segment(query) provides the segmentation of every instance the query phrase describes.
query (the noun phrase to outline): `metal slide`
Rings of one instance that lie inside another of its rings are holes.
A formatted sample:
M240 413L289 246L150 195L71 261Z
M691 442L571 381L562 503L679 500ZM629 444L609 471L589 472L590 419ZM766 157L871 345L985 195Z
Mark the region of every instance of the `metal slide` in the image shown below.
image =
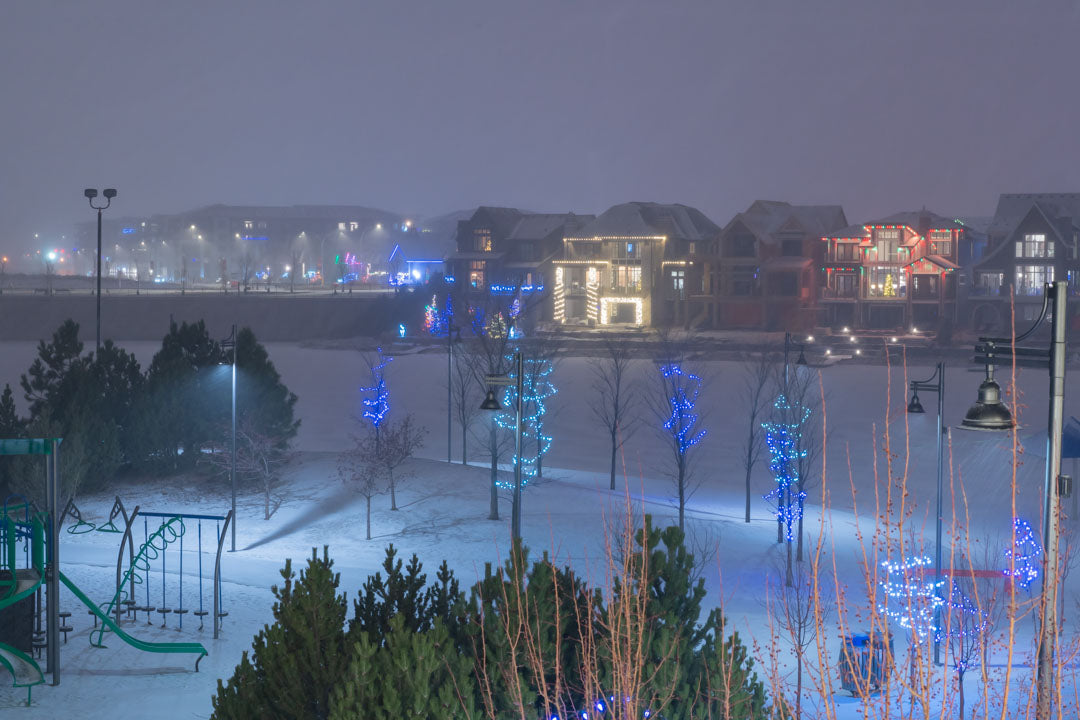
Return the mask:
M60 571L59 578L63 584L107 626L119 638L136 649L148 652L186 654L199 654L194 668L197 672L200 659L208 654L204 646L197 642L151 642L140 640L129 635L116 624L110 614L104 611L94 602L90 599Z

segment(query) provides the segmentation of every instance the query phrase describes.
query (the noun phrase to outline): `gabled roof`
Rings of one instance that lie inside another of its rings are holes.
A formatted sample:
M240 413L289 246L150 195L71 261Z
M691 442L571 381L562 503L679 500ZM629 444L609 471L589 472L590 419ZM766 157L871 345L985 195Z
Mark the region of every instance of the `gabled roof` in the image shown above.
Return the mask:
M694 241L713 238L721 229L697 209L679 204L663 204L647 202L631 202L613 206L580 229L566 235L575 238L608 237L664 237Z
M761 242L771 244L775 243L777 234L790 231L799 232L816 237L822 237L835 228L846 225L846 220L842 207L838 205L794 205L781 201L757 200L745 211L735 216L724 229L722 233L727 233L739 224L743 225Z
M594 215L579 215L571 212L554 214L550 213L532 213L523 215L509 235L509 238L516 240L542 240L561 228L564 228L563 235L574 232L584 225L596 219Z
M1080 219L1080 193L1045 193L1041 194L1000 194L995 214L988 231L994 241L1000 241L1008 238L1029 213L1033 206L1037 205L1050 221L1061 218L1072 218L1075 227Z
M876 226L905 226L909 227L920 235L932 229L966 229L965 225L953 219L923 209L919 211L908 211L900 212L862 224L852 225L829 232L822 233L821 237L830 239L839 238L868 238L871 234L866 228Z
M507 237L525 214L517 208L488 206L479 206L467 222L478 223L482 221L491 226L490 228L494 234Z
M947 271L954 271L960 268L948 259L940 255L925 255L903 266L906 268L921 262L929 262Z

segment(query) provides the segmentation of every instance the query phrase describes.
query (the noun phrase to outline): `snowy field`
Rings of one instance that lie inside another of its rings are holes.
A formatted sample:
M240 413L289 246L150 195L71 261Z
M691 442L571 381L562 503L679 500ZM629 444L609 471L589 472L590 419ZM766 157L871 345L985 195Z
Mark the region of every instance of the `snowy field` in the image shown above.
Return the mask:
M389 511L389 497L376 498L371 542L364 539L362 503L336 479L335 455L349 443L365 368L357 352L270 343L267 348L285 383L299 396L297 408L302 424L295 445L299 452L280 491L282 505L270 521L263 521L260 495L247 492L240 498L237 551L223 558L225 620L219 641L188 614L181 632L174 622L124 626L133 636L152 641L200 640L210 651L195 674L188 656L143 654L114 639L106 650L89 647L90 617L71 595L64 596L75 629L61 649L61 685L35 687L33 707L22 708L26 690L9 688L6 673L0 673L0 703L4 716L55 718L77 711L84 718L205 718L218 678L228 677L257 630L270 619L271 592L287 556L301 566L313 547L328 544L349 598L381 563L387 543L420 556L430 576L445 557L465 584L482 575L485 562L501 563L509 538L509 496L502 498L502 521L488 521L487 469L446 463L446 357L438 353L395 351L388 378L393 415L411 412L429 429L426 445L412 467L416 477L398 490L399 512ZM863 590L860 540L873 531L875 453L889 420L896 476L907 462L913 523L924 527L928 555L932 548L935 487L935 397L923 396L926 416L907 416L904 368L838 364L821 370L828 426L826 489L830 508L822 515L820 486L811 489L806 526L813 536L825 529L824 545L853 606ZM761 496L771 488L766 461L755 472L752 523L743 523L743 473L737 457L746 432L739 363L702 361L704 422L709 431L699 448L694 474L700 485L687 506L694 531L715 541L716 551L704 570L711 604L723 603L731 626L756 644L759 672L770 666L768 620L763 601L767 578L781 558L775 523ZM523 537L536 554L545 549L587 574L600 575L605 521L621 512L622 493L608 491L609 446L588 408L593 382L586 359L565 359L552 376L560 393L550 400L547 429L555 440L545 462L545 480L527 489L523 503ZM1008 437L953 430L953 486L958 497L966 493L971 536L1004 539L1010 527L1011 509ZM1047 382L1045 371L1029 370L1021 375L1024 450L1017 513L1039 527L1044 456ZM623 477L633 497L661 522L675 518L664 447L653 431L650 417L627 445ZM228 488L167 478L122 485L117 491L126 506L150 511L226 514ZM61 535L62 571L94 599L112 597L118 535ZM947 374L946 424L956 427L974 398L982 373L956 366ZM0 358L0 381L15 385L34 357L33 343L5 343ZM90 522L103 521L113 501L111 494L79 498L80 509ZM871 709L841 692L835 677L837 718L865 717ZM185 544L185 607L196 603L196 553ZM123 343L146 366L159 343ZM1080 412L1080 384L1072 381L1066 393L1066 415ZM177 555L168 556L167 600L175 605ZM1064 636L1076 635L1070 620L1076 587L1068 581ZM832 659L839 651L838 630L825 631L825 648ZM1024 626L1017 663L1028 662L1030 624ZM1027 686L1031 671L1019 668L1011 678L1017 690ZM977 671L967 677L969 698L979 695ZM925 379L933 368L909 368L910 379ZM453 455L460 460L460 436L454 428ZM885 478L884 452L877 454L878 476ZM161 574L151 576L160 597Z

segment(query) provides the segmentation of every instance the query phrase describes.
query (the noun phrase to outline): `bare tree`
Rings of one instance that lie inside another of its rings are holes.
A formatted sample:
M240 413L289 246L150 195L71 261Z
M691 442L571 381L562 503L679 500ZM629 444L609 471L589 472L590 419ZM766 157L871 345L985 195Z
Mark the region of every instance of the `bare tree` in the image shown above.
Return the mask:
M384 474L391 498L391 510L398 510L396 503L396 484L408 478L399 469L423 444L427 429L416 424L412 415L407 413L400 421L388 423L382 431L381 438L374 449L374 461Z
M685 366L681 355L670 341L662 336L652 375L652 390L646 394L646 401L655 419L657 433L670 449L670 472L676 492L680 530L685 532L685 510L687 502L696 486L693 482L693 460L697 457L693 450L706 435L706 430L700 426L701 415L696 406L702 381L701 377Z
M944 607L943 626L938 631L949 645L950 655L958 686L958 717L963 720L965 713L964 677L967 671L982 656L982 648L986 645L991 626L987 613L974 598L975 594L971 579L952 576L949 580L950 587Z
M479 407L483 397L483 378L476 375L476 368L480 366L475 357L476 353L475 342L465 340L457 343L450 378L453 409L462 431L462 464L467 465L468 436L471 432L476 418L481 412Z
M339 477L346 486L350 488L366 499L366 539L371 540L371 503L373 498L386 492L388 488L385 482L382 469L378 463L372 434L368 433L363 436L354 436L354 446L338 456L337 472Z
M274 495L280 479L280 469L288 463L292 456L283 446L281 440L257 431L250 419L242 418L237 426L236 437L235 470L238 480L258 484L263 495L264 505L264 519L269 520L282 502ZM216 470L218 474L227 476L232 469L233 455L229 444L230 436L227 431L218 434L221 439L215 442L210 452L205 454L201 461Z
M616 490L616 472L618 451L637 429L638 396L631 392L630 370L631 360L628 346L608 338L603 343L604 355L590 361L595 383L590 405L593 416L602 424L610 438L611 447L610 470L610 490Z
M791 646L796 659L795 720L801 719L803 672L808 652L814 644L832 609L827 596L820 588L829 586L818 573L813 563L799 564L794 572L793 581L789 586L785 578L787 570L781 561L774 569L777 582L769 584L767 591L767 609L774 622Z
M740 457L745 474L745 522L749 524L751 517L751 482L753 471L764 451L762 436L761 420L770 400L767 393L774 372L775 358L767 354L763 353L755 358L746 360L743 364L744 382L742 396L747 415L748 427L747 437Z
M561 339L556 333L547 335L536 335L518 342L517 347L523 354L523 385L526 402L522 413L530 419L530 431L523 439L523 444L530 434L535 444L535 466L537 479L543 477L543 456L547 451L550 443L545 441L544 427L550 417L545 403L542 410L537 406L558 391L547 378L560 364ZM522 452L523 457L530 457L523 445Z

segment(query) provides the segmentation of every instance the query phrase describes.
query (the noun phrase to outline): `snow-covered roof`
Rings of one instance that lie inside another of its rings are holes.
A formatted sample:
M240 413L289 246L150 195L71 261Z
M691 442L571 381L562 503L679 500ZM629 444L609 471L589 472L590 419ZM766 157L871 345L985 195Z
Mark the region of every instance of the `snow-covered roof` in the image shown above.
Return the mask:
M694 241L710 239L720 232L720 228L700 211L695 208L679 204L663 204L648 202L630 202L613 206L580 229L566 237L652 237L661 236L670 238Z
M1034 207L1038 207L1051 222L1064 218L1070 218L1075 228L1080 222L1080 193L1058 193L1028 194L1000 194L995 214L987 230L993 241L997 242L1008 238Z
M740 224L754 234L760 242L771 244L776 242L778 234L789 233L797 233L820 237L847 223L842 207L838 205L795 205L782 201L757 200L745 211L735 216L724 229L725 233Z

